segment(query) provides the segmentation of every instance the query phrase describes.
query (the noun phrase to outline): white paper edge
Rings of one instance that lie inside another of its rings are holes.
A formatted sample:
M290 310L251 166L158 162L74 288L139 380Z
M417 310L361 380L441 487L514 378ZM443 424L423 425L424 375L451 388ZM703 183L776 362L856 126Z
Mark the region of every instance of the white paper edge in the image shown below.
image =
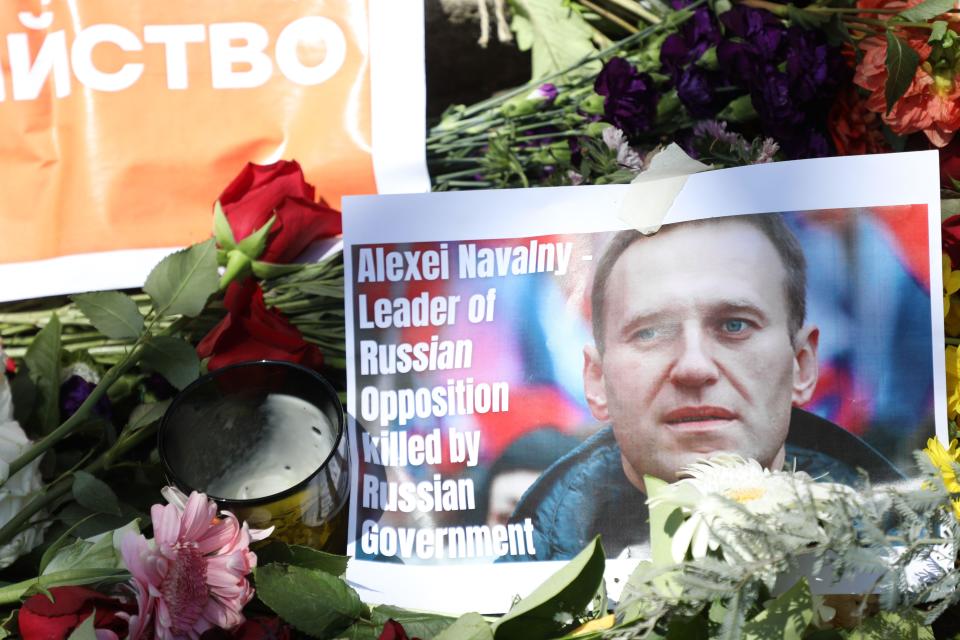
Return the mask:
M416 193L430 191L430 182L426 164L426 95L424 5L420 0L369 0L373 168L378 193Z
M763 164L692 174L665 217L664 224L702 218L705 211L717 217L754 213L917 204L927 204L930 265L931 321L934 381L945 379L943 308L942 297L934 292L942 290L939 170L939 158L936 150ZM630 185L543 188L522 190L456 191L418 195L350 196L344 198L344 249L345 273L353 273L351 247L356 244L469 240L534 236L550 233L581 233L630 228L616 215ZM526 596L564 563L559 562L432 566L401 565L352 558L346 576L366 603L387 604L459 614L468 611L496 613L508 610L514 595ZM621 590L636 561L608 560L605 575L608 591ZM935 433L947 443L946 390L934 383ZM348 347L347 359L348 413L356 416L355 353ZM353 344L353 281L345 278L345 319L348 345ZM356 441L351 437L351 488L356 487L359 473ZM349 536L356 531L356 492L351 491ZM356 540L348 540L348 555L354 556Z
M142 286L148 274L160 260L181 247L169 247L154 249L136 249L78 254L28 262L0 264L0 302L28 299L87 291L129 288Z

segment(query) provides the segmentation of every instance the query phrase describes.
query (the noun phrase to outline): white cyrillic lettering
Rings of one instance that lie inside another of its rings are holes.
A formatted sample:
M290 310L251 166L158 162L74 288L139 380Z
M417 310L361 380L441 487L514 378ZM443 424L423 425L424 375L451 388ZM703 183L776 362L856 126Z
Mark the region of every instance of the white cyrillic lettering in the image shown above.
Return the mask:
M71 49L71 60L74 74L83 85L91 89L108 92L114 92L126 89L133 85L142 75L144 67L142 63L127 63L115 72L104 72L96 68L92 60L93 49L100 43L110 43L127 52L142 50L143 46L135 34L124 27L111 24L97 24L85 28L79 31Z
M342 66L346 57L346 40L340 27L328 18L317 16L310 16L296 20L285 27L278 37L275 48L275 56L277 64L283 74L290 80L298 84L307 86L320 84L334 75ZM305 64L303 57L314 57L322 53L323 58L314 64Z
M36 16L28 11L22 11L17 14L18 19L21 24L28 29L41 30L46 30L52 25L54 16L52 12L45 11Z
M202 43L206 38L204 24L179 24L177 25L150 25L144 26L143 37L145 43L163 45L165 53L167 88L174 90L188 89L188 84L187 43Z
M52 70L54 81L54 93L56 97L64 97L70 94L70 73L65 31L61 30L47 34L31 66L28 36L23 33L12 33L7 35L7 42L13 89L12 93L14 100L28 100L37 98Z
M272 61L264 52L270 39L265 28L258 24L246 22L211 24L209 28L212 85L214 89L251 88L260 86L267 82L273 71ZM249 66L248 70L238 71L233 68L238 63ZM231 43L235 40L242 40L245 44L236 47Z

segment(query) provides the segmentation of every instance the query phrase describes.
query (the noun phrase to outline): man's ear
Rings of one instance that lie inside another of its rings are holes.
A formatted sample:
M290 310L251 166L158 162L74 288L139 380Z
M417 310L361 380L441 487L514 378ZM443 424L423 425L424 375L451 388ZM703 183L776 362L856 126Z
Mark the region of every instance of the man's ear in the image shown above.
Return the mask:
M792 405L800 406L808 402L812 397L818 381L819 373L818 355L819 329L811 324L800 329L796 335L794 343L794 367Z
M609 420L609 415L607 405L607 398L602 367L602 358L594 345L586 345L584 349L584 360L583 373L585 397L592 414L598 421L605 422Z

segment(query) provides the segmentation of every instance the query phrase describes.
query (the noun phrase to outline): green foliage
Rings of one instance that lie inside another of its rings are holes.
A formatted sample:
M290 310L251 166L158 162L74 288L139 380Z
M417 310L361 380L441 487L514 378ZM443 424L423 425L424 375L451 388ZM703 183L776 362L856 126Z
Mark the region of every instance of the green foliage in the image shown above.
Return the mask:
M256 592L262 601L285 620L304 633L319 638L334 637L352 625L365 614L366 608L355 591L339 578L324 571L274 563L255 569Z
M137 305L129 296L117 291L108 291L77 295L72 298L82 313L90 319L94 327L109 338L116 339L136 339L143 332L144 320Z
M435 636L435 640L493 640L493 635L490 623L477 613L471 612L463 615L459 618L451 625Z
M903 40L889 30L885 31L887 45L887 53L885 63L888 75L885 87L886 113L890 112L896 102L903 96L913 79L919 64L919 55Z
M224 250L228 252L236 248L236 241L230 225L219 200L214 203L214 237L218 245Z
M899 13L898 15L905 20L911 22L923 22L946 13L953 9L955 4L953 0L923 0L922 2Z
M943 40L947 33L948 26L947 21L939 20L932 23L931 33L928 39L928 43L935 43Z
M36 422L41 432L45 434L56 428L60 421L59 404L61 347L61 325L57 316L52 314L48 323L36 336L27 350L24 359L29 370L29 374L39 397L39 402L35 404Z
M178 389L183 389L198 377L200 369L199 359L193 346L181 338L170 336L152 336L145 343L140 363L145 369L155 371L159 373Z
M198 315L203 309L209 296L218 290L218 280L215 243L212 239L166 256L149 274L144 285L144 290L153 301L156 313L159 317L178 315L193 317Z
M258 565L263 566L273 563L293 565L305 568L320 570L335 576L341 576L345 574L349 558L300 545L289 545L276 539L257 550Z
M817 13L788 4L786 7L788 17L791 23L805 29L811 30L820 29L830 22L832 16L822 13Z
M565 6L562 0L512 0L514 11L511 27L516 35L518 47L523 51L531 50L532 58L532 78L537 79L565 69L577 63L586 56L595 51L591 42L592 31L588 23L576 12Z
M84 471L77 471L74 475L72 490L74 499L81 505L92 511L120 516L121 512L117 496L109 486L103 481Z
M743 625L743 640L801 640L813 618L812 599L806 580L800 580L790 589L775 599L767 603L763 611Z
M882 612L877 615L866 618L864 622L846 636L848 640L889 640L895 638L899 640L934 640L934 635L931 629L925 625L922 616L909 614L905 615L891 612Z
M587 547L528 596L520 601L506 614L493 624L494 637L498 640L531 640L551 638L561 633L580 617L601 586L605 562L599 538L595 538Z
M72 633L68 636L67 640L97 640L94 624L95 620L95 610L75 628Z
M129 419L126 426L126 430L133 431L138 430L148 426L160 420L165 413L171 402L171 398L162 401L137 405L131 412Z

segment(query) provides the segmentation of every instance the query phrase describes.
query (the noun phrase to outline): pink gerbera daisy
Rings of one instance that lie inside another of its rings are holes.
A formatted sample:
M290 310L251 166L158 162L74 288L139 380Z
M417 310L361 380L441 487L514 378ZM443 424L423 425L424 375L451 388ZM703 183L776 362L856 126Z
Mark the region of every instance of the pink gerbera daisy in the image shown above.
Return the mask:
M194 492L188 497L169 486L162 492L170 504L152 506L151 513L155 538L150 542L143 536L130 532L122 541L121 550L138 596L138 613L130 618L130 639L154 637L160 639L188 638L197 639L205 631L214 627L230 629L244 622L242 610L255 593L246 577L256 565L256 555L248 549L252 541L265 538L272 530L249 530L245 522L242 526L233 514L224 511L218 515L216 504L204 494Z

